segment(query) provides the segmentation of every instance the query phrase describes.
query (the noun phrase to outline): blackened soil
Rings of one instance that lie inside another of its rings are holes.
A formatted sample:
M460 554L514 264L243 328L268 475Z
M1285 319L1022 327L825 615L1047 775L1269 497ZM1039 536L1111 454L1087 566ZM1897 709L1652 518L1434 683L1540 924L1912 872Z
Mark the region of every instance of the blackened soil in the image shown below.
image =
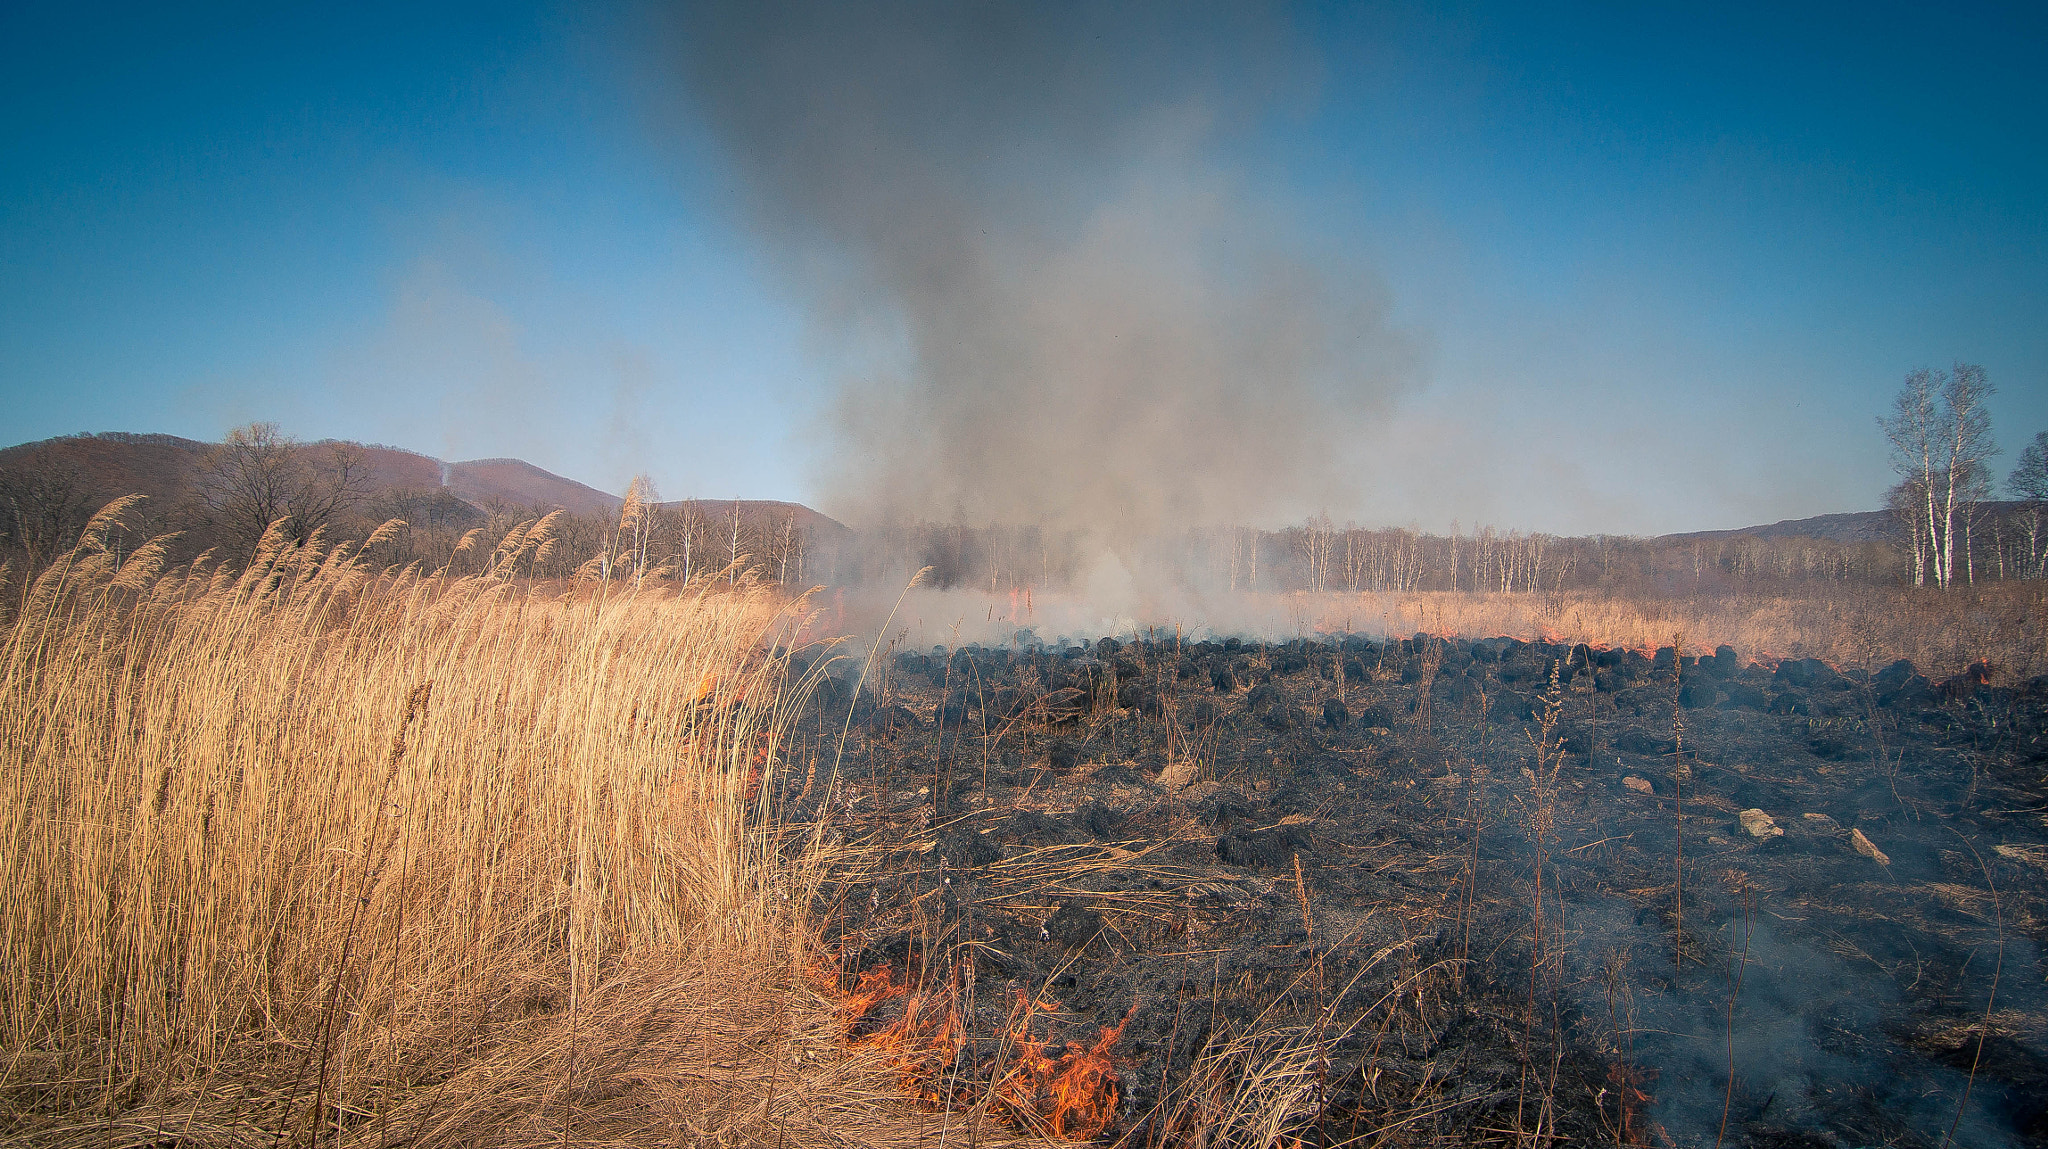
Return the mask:
M1580 1143L1936 1146L2048 1145L2048 920L2048 682L1928 681L1906 663L1865 672L1804 661L1748 665L1727 648L1707 658L1417 638L1261 645L1163 642L898 655L859 693L830 676L815 693L781 802L792 827L821 821L863 867L827 884L820 907L848 978L883 961L955 987L972 1035L947 1086L966 1099L1005 1054L1001 1038L1021 992L1056 1001L1053 1036L1087 1042L1121 1021L1119 1135L1138 1145L1226 1121L1229 1096L1281 1113L1312 1143L1511 1144L1533 1132Z

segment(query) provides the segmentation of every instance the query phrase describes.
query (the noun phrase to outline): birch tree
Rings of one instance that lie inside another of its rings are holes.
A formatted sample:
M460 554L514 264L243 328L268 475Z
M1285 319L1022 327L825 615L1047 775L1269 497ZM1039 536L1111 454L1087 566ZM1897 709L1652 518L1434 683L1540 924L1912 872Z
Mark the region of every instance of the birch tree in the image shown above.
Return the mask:
M1916 548L1916 586L1930 581L1946 589L1955 583L1959 557L1966 579L1971 571L1967 542L1976 505L1988 492L1988 460L1998 450L1992 441L1987 401L1994 390L1982 366L1957 363L1951 371L1921 368L1909 373L1894 400L1892 415L1878 420L1891 446L1893 467L1902 479L1892 492L1892 504L1911 517L1908 526Z

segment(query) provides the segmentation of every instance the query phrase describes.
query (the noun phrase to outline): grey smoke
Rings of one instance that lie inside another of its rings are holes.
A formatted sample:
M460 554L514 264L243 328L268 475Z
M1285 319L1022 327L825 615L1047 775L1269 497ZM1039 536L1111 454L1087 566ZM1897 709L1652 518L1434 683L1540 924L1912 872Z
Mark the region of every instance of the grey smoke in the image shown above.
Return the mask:
M1366 268L1328 253L1251 156L1251 126L1302 112L1314 98L1315 59L1284 15L1258 7L1187 5L1129 8L1056 4L711 4L677 17L673 41L694 113L731 160L745 214L809 315L818 347L845 379L820 428L829 445L818 488L826 510L862 522L914 518L1085 526L1109 542L1204 523L1278 520L1326 508L1340 516L1362 509L1354 445L1415 373L1412 343L1388 322L1388 295Z
M1588 884L1564 892L1559 922L1570 927L1556 950L1569 973L1562 985L1581 1021L1583 1038L1622 1042L1618 1029L1634 1031L1627 1041L1633 1066L1652 1072L1644 1085L1654 1097L1648 1116L1678 1145L1709 1145L1721 1137L1725 1106L1728 1144L1749 1143L1744 1127L1753 1121L1823 1135L1854 1109L1851 1087L1878 1097L1890 1115L1933 1145L1944 1139L1966 1089L1965 1075L1909 1046L1884 1022L1898 1016L1903 987L1881 963L1865 956L1861 968L1772 924L1776 910L1761 896L1746 928L1741 909L1723 902L1721 919L1704 940L1709 960L1672 984L1667 934L1645 930L1637 904ZM1997 1147L2019 1144L1997 1102L1996 1086L1981 1083L1958 1129L1956 1144ZM1955 1017L1980 1017L1989 968L1956 988ZM2038 986L2006 979L2000 992L2006 1008L2042 1000ZM2008 939L2005 969L2030 968L2037 952L2025 938ZM1924 985L1910 1007L1922 1022L1942 1011L1939 990ZM1624 990L1617 1005L1604 963L1618 961L1618 980L1637 989ZM1736 1087L1729 1091L1729 1041L1732 1035ZM1731 995L1736 1003L1730 1035L1728 1006ZM1732 993L1740 962L1741 990Z

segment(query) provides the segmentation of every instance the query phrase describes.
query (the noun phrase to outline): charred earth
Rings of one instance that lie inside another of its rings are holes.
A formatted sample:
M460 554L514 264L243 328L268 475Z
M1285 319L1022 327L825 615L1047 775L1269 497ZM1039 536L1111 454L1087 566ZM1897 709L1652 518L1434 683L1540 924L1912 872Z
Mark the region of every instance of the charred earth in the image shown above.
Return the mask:
M2041 957L2048 878L2048 679L2008 684L1987 666L1935 681L1905 663L1865 671L1794 659L1763 666L1725 647L1707 656L1424 636L1269 644L1105 639L1089 647L938 650L819 665L794 772L776 790L785 827L829 841L849 860L820 894L830 954L816 976L838 999L849 1042L883 1049L939 1121L980 1122L1137 1144L1241 1142L1263 1129L1322 1144L2048 1145L2048 1000Z

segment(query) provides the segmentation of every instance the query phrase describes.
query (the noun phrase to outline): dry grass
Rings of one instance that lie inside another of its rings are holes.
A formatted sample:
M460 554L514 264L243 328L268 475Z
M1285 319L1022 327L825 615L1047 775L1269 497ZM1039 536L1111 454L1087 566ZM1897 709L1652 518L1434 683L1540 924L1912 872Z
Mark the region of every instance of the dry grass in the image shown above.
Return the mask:
M837 1054L831 1007L806 986L804 905L815 872L778 852L758 802L795 698L768 640L793 621L789 602L744 590L538 595L501 576L549 546L546 524L514 532L494 573L464 578L371 570L350 546L292 545L273 535L247 571L162 570L157 546L117 560L104 543L127 502L101 513L76 552L13 597L19 608L0 637L0 842L0 1136L32 1143L126 1145L749 1143L814 1145L900 1142L922 1119L893 1097L885 1071Z
M820 883L858 881L873 859L818 828L776 827L764 806L802 690L773 650L802 624L800 604L731 584L618 592L612 582L543 591L515 579L553 544L546 523L521 525L472 577L373 569L355 547L270 541L246 572L163 568L161 547L116 557L106 546L123 503L98 518L75 553L22 589L0 634L0 1051L0 1139L43 1145L899 1145L960 1134L982 1144L1022 1141L974 1113L919 1111L901 1093L901 1066L848 1044L839 1001L819 996L809 904ZM1832 598L1627 600L1586 594L1349 596L1341 606L1358 628L1575 638L1626 646L1730 642L1747 656L1811 655L1860 666L1908 656L1937 675L1987 655L2011 676L2043 672L2043 588L2030 583L1955 594L1854 590ZM1209 1144L1274 1144L1296 1134L1317 1098L1309 1083L1335 1032L1328 1017L1307 1028L1217 1040L1151 1126ZM988 897L1012 909L1083 897L1116 923L1164 930L1184 912L1190 878L1153 857L1157 843L1022 850L990 867ZM1103 871L1150 873L1162 889L1099 894L1088 879Z
M1325 596L1331 602L1308 605L1320 629L1366 628L1396 635L1428 632L1478 637L1505 635L1529 640L1578 641L1643 650L1669 645L1678 632L1703 653L1725 642L1748 659L1818 657L1836 666L1877 668L1904 657L1934 677L1956 673L1976 659L1988 659L2010 680L2048 673L2048 583L2015 581L1954 590L1828 585L1802 595L1713 594L1694 596L1633 596L1581 590L1534 594L1479 594L1460 592Z

